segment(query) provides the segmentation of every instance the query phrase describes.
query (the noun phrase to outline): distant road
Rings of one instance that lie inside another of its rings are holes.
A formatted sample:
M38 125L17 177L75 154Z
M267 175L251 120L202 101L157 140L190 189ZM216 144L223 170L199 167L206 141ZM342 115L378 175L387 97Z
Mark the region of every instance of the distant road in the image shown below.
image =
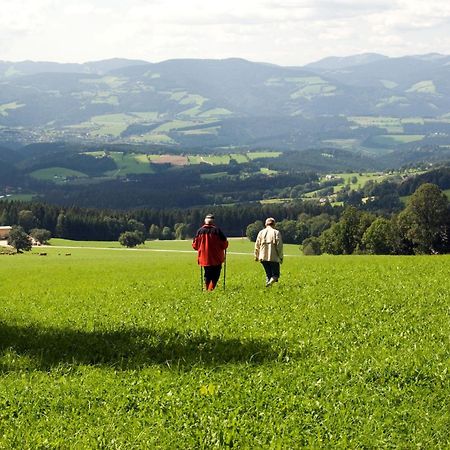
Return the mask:
M186 250L164 249L151 249L129 248L122 248L104 247L70 246L62 246L44 245L39 247L34 247L37 248L74 249L80 249L103 250L126 251L149 252L177 253L197 253L193 250ZM227 251L227 255L253 255L253 252L237 252ZM285 254L285 256L301 256L299 253L299 255Z
M72 249L80 249L103 250L109 250L130 251L153 252L161 252L184 253L197 253L193 250L186 250L164 249L153 249L131 248L127 248L101 247L79 246L55 246L51 245L47 246L43 245L38 248L49 248ZM254 253L234 252L227 252L227 254L246 255L250 255Z

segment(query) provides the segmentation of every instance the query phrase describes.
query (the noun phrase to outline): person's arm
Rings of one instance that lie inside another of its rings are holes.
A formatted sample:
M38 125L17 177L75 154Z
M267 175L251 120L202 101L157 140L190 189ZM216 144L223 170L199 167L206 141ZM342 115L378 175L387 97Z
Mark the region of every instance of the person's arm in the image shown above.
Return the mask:
M256 261L260 260L259 259L259 256L261 240L261 233L258 233L257 238L255 242L254 254L255 260Z
M278 255L281 263L283 262L284 255L283 252L283 246L282 237L280 232L278 232L277 235L277 241L276 246Z
M197 232L194 238L192 243L192 247L194 250L198 250L200 247L199 237L199 233Z

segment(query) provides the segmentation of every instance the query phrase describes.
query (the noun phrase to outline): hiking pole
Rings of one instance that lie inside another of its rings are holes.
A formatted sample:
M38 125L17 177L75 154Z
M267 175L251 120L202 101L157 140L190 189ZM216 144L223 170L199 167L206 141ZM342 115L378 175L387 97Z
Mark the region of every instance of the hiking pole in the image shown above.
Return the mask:
M225 292L226 286L226 274L227 258L227 250L225 249L224 265L224 269L223 284L223 288Z

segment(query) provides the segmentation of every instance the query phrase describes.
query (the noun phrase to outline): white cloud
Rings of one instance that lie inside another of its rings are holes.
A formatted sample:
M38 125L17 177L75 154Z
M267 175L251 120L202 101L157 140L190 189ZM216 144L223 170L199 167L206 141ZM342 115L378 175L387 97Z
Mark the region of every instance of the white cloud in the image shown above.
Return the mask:
M140 58L155 61L173 58L193 57L200 58L221 58L233 56L288 65L299 65L333 54L342 55L374 51L394 56L422 52L435 52L450 53L450 41L447 30L450 23L450 3L444 0L326 0L184 0L55 0L2 0L2 14L0 18L0 59L18 60L24 59L68 61L82 61L114 57Z

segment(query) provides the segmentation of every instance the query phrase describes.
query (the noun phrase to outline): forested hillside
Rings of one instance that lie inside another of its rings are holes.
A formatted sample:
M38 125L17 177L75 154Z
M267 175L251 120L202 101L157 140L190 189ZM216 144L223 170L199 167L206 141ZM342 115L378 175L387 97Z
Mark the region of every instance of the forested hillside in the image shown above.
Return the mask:
M413 141L436 145L448 136L450 107L450 57L442 55L427 55L398 58L361 55L353 57L329 59L303 67L284 67L238 59L214 60L172 60L156 63L119 59L82 64L30 63L0 62L0 140L23 143L62 140L121 142L214 148L235 145L279 147L283 149L305 149L312 145L332 145L364 149L388 148Z

